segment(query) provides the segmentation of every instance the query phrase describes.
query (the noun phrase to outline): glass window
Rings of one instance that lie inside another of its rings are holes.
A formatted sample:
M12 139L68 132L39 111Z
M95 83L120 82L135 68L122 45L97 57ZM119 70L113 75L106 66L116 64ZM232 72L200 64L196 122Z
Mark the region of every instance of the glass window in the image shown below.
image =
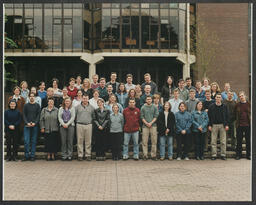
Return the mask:
M102 12L102 37L101 35L102 42L100 46L102 49L107 48L111 48L111 43L112 39L111 34L111 19L110 10L108 9L103 9Z
M178 8L178 3L171 3L169 4L170 8Z
M111 8L111 4L109 3L103 3L102 6L102 8Z
M169 28L170 30L169 23L169 9L161 9L160 12L160 19L161 33L160 37L161 49L168 49L169 47Z
M44 7L44 49L47 51L52 51L53 45L53 13L52 4L45 4Z
M34 4L34 31L35 47L37 49L41 49L45 47L45 46L42 39L42 25L43 27L42 22L42 4Z
M112 3L112 8L120 8L120 4L118 3Z
M87 3L84 4L83 17L83 22L84 32L83 41L84 49L87 50L90 48L90 30L92 21L90 9L89 11L89 4ZM93 11L93 16L94 22L97 22L100 17L98 16L99 14L100 16L100 10L96 9L98 10ZM98 14L97 16L96 14ZM75 31L74 32L75 34Z
M145 49L149 48L149 47L151 43L150 44L149 33L149 21L150 17L149 13L149 9L141 9L141 21L142 29L141 27L142 33L141 35L142 39L142 48Z
M54 21L53 28L53 51L61 52L59 51L61 51L62 35L62 25L58 23L55 23ZM61 5L62 4L53 4L53 14L54 20L58 21L60 21L56 19L60 19L62 18Z
M185 10L186 10L186 4L184 3L179 3L179 8Z
M159 8L159 4L157 3L151 3L149 4L150 8L155 9Z
M154 49L158 48L158 38L160 34L159 31L158 21L159 17L158 9L151 9L150 12L151 16L150 29L150 38L151 48L156 48Z
M13 31L14 19L13 8L13 4L6 4L4 5L5 7L5 13L7 20L7 22L5 24L5 31L8 38L13 39ZM5 43L5 48L9 49L11 48L10 45L9 45Z
M22 48L23 41L23 24L22 20L23 16L23 5L21 4L14 4L14 32L13 39L16 43L17 44L17 48L20 49Z
M73 50L76 51L81 51L82 49L83 38L82 23L82 4L74 4L73 9ZM88 38L87 39L88 41Z
M112 32L111 30L112 34L112 48L116 49L120 48L120 9L112 9L112 18L111 22L112 26L111 25Z
M135 3L132 3L131 6L131 8L139 8L139 4Z
M131 37L130 33L131 33L130 31L131 19L130 9L122 9L122 48L126 48L124 49L130 48L130 43Z
M63 15L64 13L63 20L63 37L64 37L63 41L64 45L63 44L64 51L72 51L72 4L64 4L64 8Z
M179 50L180 50L184 51L185 47L185 11L181 10L179 12Z
M121 6L123 8L130 8L130 4L128 3L124 3L126 4L122 3Z
M168 9L169 8L169 4L165 3L160 3L160 8Z
M131 39L130 44L131 48L135 48L138 49L139 47L139 9L132 9L131 12Z
M141 6L141 8L149 8L149 4L147 3L142 3Z
M178 39L179 29L178 14L178 10L172 10L174 9L170 10L170 26L169 30L170 48L173 49L178 49Z

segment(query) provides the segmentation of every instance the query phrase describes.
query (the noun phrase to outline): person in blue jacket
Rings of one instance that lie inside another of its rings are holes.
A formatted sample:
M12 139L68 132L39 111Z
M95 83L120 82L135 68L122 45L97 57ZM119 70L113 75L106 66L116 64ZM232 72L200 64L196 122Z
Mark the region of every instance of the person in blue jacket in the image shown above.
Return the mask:
M175 112L176 127L176 131L177 151L177 160L181 160L181 157L185 159L185 160L189 160L188 154L189 148L189 140L190 128L192 124L192 115L188 112L186 110L186 106L184 102L181 102L179 105L179 110L176 114ZM184 145L183 150L184 150L182 154L182 144Z
M204 160L204 153L205 137L207 130L209 120L207 112L203 110L203 104L200 100L196 105L196 110L192 112L193 121L192 124L192 131L195 137L195 148L196 146L195 152L196 160Z
M7 148L7 156L6 160L9 161L14 160L12 161L17 161L17 155L18 147L19 135L18 137L19 131L19 126L21 122L22 117L20 112L16 109L17 105L16 101L13 99L14 100L10 100L9 105L8 103L9 109L4 112L5 132L6 136ZM10 148L13 147L12 149Z

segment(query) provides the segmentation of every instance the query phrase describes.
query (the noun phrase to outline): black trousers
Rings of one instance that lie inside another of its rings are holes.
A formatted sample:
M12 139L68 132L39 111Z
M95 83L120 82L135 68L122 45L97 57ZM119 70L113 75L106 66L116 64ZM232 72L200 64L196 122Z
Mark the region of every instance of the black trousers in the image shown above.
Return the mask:
M121 132L117 133L110 133L111 139L111 144L112 154L112 158L116 157L120 157L121 148L121 144L123 136L123 133Z
M56 131L57 132L46 133L44 134L45 138L45 152L50 153L57 153L58 149L58 137L59 133Z
M205 140L206 133L198 132L193 132L193 134L195 138L195 156L198 157L202 157L204 156L204 152Z
M185 133L187 134L182 134L180 133L176 135L177 149L177 157L187 157L189 149L189 134ZM182 145L184 145L183 148L182 150Z
M18 148L19 140L19 128L14 128L16 129L12 130L8 128L7 129L6 134L7 150L7 157L9 157L14 158L12 157L17 157Z
M239 126L236 130L237 138L237 142L236 155L241 157L242 153L242 141L244 136L245 136L246 144L246 155L247 157L251 155L251 150L250 145L251 147L250 132L250 126Z
M107 137L109 134L109 132L105 129L103 130L95 129L94 134L95 132L95 143L96 157L105 157L106 143Z

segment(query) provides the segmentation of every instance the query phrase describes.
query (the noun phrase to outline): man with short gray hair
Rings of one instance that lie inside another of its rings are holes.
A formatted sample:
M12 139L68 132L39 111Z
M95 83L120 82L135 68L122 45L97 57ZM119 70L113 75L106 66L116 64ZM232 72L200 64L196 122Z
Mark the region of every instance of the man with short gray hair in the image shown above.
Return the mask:
M91 148L92 128L92 118L94 110L93 105L92 107L89 103L89 96L85 93L82 98L82 103L75 108L76 114L76 122L77 140L77 144L78 160L81 161L83 160L83 155L84 155L83 151L84 147L84 142L85 144L85 158L87 161L91 161Z

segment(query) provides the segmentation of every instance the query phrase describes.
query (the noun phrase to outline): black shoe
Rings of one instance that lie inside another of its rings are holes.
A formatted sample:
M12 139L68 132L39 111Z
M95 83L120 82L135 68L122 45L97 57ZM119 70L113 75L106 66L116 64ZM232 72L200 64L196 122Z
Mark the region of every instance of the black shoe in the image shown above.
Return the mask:
M196 157L196 160L200 160L200 158L198 157Z
M245 157L249 160L251 160L251 156L249 156Z
M29 161L29 158L26 158L26 157L22 159L23 162L28 161Z
M226 157L225 156L221 156L221 160L226 160Z
M77 161L78 160L79 161L83 161L83 158L82 157L78 157Z
M149 158L147 156L143 156L143 160L147 160Z
M211 160L216 160L216 157L211 157Z
M30 161L35 161L35 159L36 158L32 157L31 156Z
M159 160L156 158L158 157L152 157L151 159L155 161Z
M17 157L13 157L12 160L16 162L18 161Z
M204 159L203 155L202 157L200 157L201 160L205 160Z
M240 156L236 156L235 158L236 160L240 160L241 157Z
M12 157L8 157L7 159L6 157L6 161L12 161Z
M89 156L84 159L87 161L91 161L91 157Z

